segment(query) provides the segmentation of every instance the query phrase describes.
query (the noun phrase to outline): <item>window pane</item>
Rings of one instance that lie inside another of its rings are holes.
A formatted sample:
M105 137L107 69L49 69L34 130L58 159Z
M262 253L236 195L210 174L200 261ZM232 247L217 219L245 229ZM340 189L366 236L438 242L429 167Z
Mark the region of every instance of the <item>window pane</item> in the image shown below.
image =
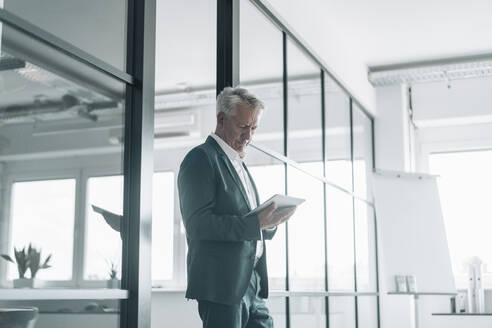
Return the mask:
M354 206L355 212L355 235L357 278L357 291L362 292L370 291L375 292L377 288L376 283L377 279L376 272L376 258L375 235L375 221L373 208L360 200L355 200Z
M377 296L357 296L358 320L358 328L378 328L378 317Z
M155 90L157 95L180 96L180 100L194 100L192 107L201 104L206 100L215 100L216 60L217 7L216 0L182 0L178 1L156 1L156 45ZM156 108L160 110L162 104L156 98ZM182 102L178 102L173 109L184 107Z
M288 41L287 45L288 59L287 65L288 69L288 157L297 162L322 162L321 103L321 86L320 69L310 61L308 57L297 48L292 42ZM318 176L322 176L323 172L323 165L307 166L306 168L315 170L309 172Z
M492 150L485 151L473 151L431 154L429 158L430 173L439 175L438 184L444 220L454 274L459 285L466 288L468 271L466 264L470 257L477 256L483 261L483 270L487 273L492 273L492 254L490 250L492 246L492 240L489 235L492 228L490 217L492 210L489 188L492 183ZM489 283L486 276L485 283Z
M27 246L31 243L42 252L41 257L42 262L50 254L52 253L51 268L40 270L36 277L43 280L70 280L72 276L73 244L73 237L75 206L75 179L63 179L59 180L50 180L19 182L14 183L12 187L11 215L12 223L12 245L18 249ZM8 265L8 279L18 279L17 269L12 265ZM13 252L9 250L8 253L12 256Z
M355 297L341 297L329 297L329 328L356 328L355 309Z
M240 1L240 73L241 85L247 88L265 103L266 109L263 113L257 130L255 134L254 141L271 149L283 154L283 144L284 140L283 131L283 64L282 33L261 13L248 1Z
M327 180L347 190L352 190L352 174L351 151L350 120L350 103L349 98L335 83L331 78L325 75L325 120L326 124L325 133L326 176Z
M122 174L124 142L124 84L90 68L32 38L10 27L2 26L2 38L0 58L3 68L0 74L0 117L2 150L0 160L3 164L2 174L8 181L58 179L79 176L86 172L103 171L109 174ZM83 279L83 257L94 258L84 253L86 220L89 214L86 205L85 182L82 178L73 193L74 210L67 219L72 221L69 232L65 226L60 230L38 231L43 242L62 243L64 251L71 255L63 265L57 264L40 276L66 266L68 271L62 279L72 279L63 286L77 286ZM2 229L0 243L1 253L10 251L11 231ZM6 189L3 198L8 200L12 195L13 189ZM11 213L0 213L7 216L0 221L8 221ZM62 255L53 253L53 261L57 261ZM16 217L8 224L15 227ZM30 206L28 202L23 202L24 207ZM108 265L104 264L106 276ZM68 70L60 70L61 65ZM50 280L59 278L45 277ZM53 282L45 286L54 286ZM45 245L37 245L44 249ZM4 271L0 270L3 277Z
M169 280L173 278L173 252L174 220L174 172L160 172L153 175L153 198L152 241L152 280Z
M354 244L353 221L353 205L351 196L329 186L327 186L326 191L327 232L328 254L328 276L329 290L334 291L341 290L350 291L354 291Z
M299 327L300 328L308 327L313 328L325 328L326 326L325 297L290 297L290 309L291 327L295 328Z
M126 39L126 18L127 0L87 1L65 0L45 0L41 1L19 0L3 0L4 9L48 32L101 59L125 71Z
M257 187L260 199L260 203L265 201L275 194L285 194L285 171L284 164L273 158L251 147L247 150L248 154L246 159L249 170ZM285 290L286 264L285 229L285 225L281 224L278 228L274 238L266 241L267 251L267 263L269 279L269 288L272 290Z
M118 264L118 278L121 278L121 238L119 232L112 229L104 220L101 215L91 210L90 206L95 205L117 214L122 215L122 204L123 180L122 176L107 176L103 177L95 177L88 179L88 216L87 243L85 279L94 280L107 280L108 264L112 262ZM153 193L152 252L152 280L172 280L173 268L173 242L174 210L174 172L160 172L153 175Z
M105 221L101 215L93 211L91 206L94 205L122 216L123 208L123 176L106 176L89 178L87 184L87 228L84 279L95 280L109 280L108 273L112 262L118 267L118 278L121 278L121 261L122 243L120 233L112 229Z
M273 319L275 328L286 328L286 298L282 297L275 297L269 296L269 298L264 300L269 310L270 314Z
M323 183L300 171L294 168L288 167L288 194L292 196L306 199L305 203L301 204L295 213L288 221L289 255L289 268L290 290L325 290L324 230L323 199ZM301 167L312 172L322 170L322 162L317 162L313 163L303 163Z
M354 193L359 196L372 202L372 187L370 181L373 168L372 131L372 122L354 102L353 107L353 130L354 174Z

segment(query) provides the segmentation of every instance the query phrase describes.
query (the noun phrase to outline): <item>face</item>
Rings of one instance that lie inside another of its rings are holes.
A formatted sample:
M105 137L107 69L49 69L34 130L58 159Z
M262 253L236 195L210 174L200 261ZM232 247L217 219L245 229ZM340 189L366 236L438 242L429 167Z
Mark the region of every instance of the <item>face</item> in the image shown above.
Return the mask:
M217 116L217 127L216 134L218 135L242 157L247 146L251 141L259 120L260 111L243 105L238 105L236 109L232 114L228 116L221 112Z

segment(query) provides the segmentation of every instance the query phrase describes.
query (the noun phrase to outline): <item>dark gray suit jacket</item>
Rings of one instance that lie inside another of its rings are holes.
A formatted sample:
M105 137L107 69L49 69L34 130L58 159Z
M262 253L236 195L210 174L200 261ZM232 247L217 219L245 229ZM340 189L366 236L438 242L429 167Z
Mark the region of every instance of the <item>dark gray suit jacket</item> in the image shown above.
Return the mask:
M257 243L261 238L258 216L244 216L251 210L246 192L235 169L225 153L212 137L208 137L206 142L192 149L186 156L181 165L178 177L178 186L181 212L186 232L188 247L187 265L188 279L186 298L211 301L226 304L239 304L246 291L252 273ZM259 297L268 298L268 281L266 263L266 247L256 267L261 279ZM276 231L263 230L264 239L271 239ZM258 194L252 178L245 166L251 181L259 204Z

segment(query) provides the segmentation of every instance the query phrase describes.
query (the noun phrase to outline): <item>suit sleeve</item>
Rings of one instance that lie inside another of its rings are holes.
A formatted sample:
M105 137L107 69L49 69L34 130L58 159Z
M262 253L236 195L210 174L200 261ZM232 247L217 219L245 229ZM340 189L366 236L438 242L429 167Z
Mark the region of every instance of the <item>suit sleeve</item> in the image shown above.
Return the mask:
M213 212L217 201L216 196L216 180L215 171L206 153L201 148L195 148L186 156L181 165L178 177L178 188L180 200L180 205L183 221L188 238L195 240L224 241L236 241L259 240L261 239L258 217L254 216L245 217L233 214L218 214Z
M277 230L277 225L276 227L269 229L263 229L263 236L265 240L271 240L274 236Z

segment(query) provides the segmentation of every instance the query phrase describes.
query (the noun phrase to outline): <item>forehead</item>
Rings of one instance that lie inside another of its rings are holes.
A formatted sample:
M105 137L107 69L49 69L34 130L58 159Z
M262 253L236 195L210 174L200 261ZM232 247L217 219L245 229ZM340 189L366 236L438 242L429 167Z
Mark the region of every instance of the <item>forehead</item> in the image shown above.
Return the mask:
M236 106L236 110L232 116L235 120L241 123L253 123L257 121L261 110L255 109L252 107L240 104Z

